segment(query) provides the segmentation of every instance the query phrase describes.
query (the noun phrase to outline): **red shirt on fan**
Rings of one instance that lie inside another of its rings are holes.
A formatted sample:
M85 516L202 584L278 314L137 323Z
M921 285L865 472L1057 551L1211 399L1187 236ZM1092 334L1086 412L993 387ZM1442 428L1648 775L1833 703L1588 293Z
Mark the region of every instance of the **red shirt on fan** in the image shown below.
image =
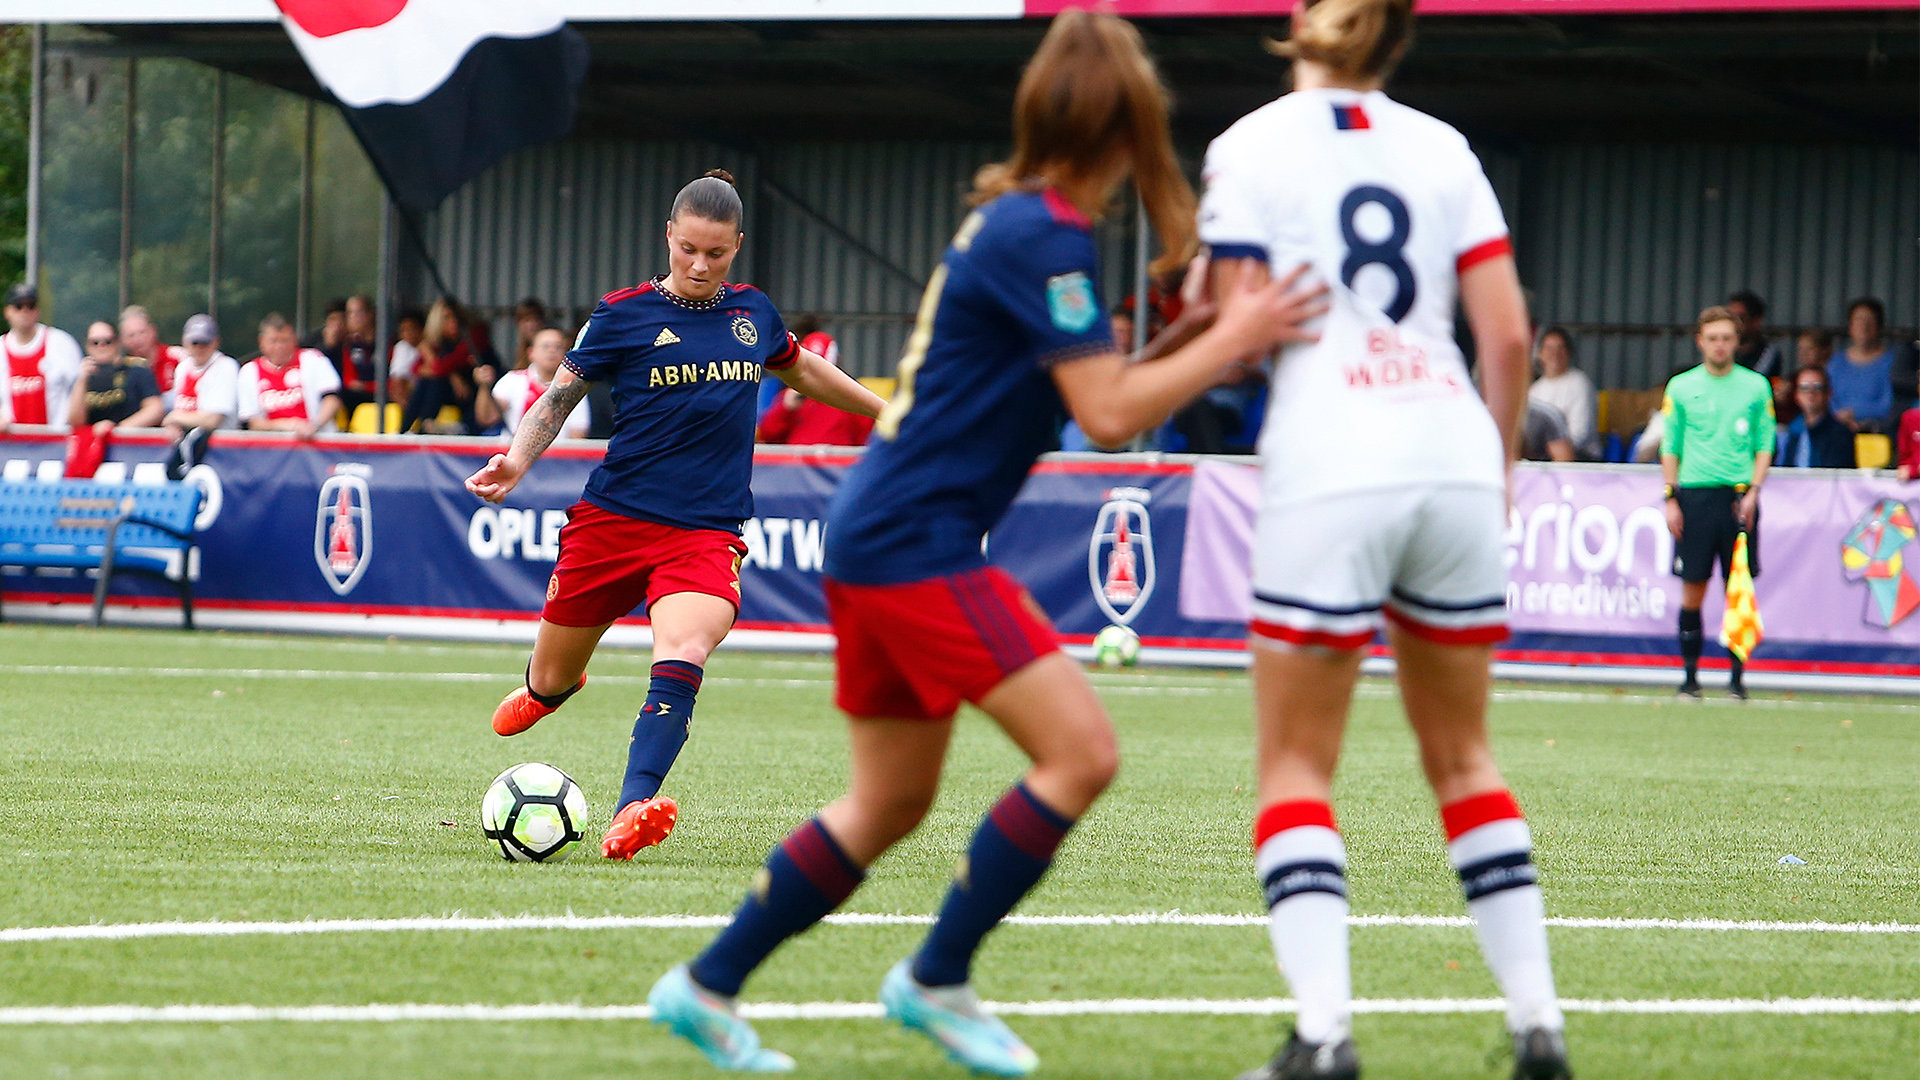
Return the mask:
M339 393L340 385L338 373L323 353L313 349L300 349L293 361L284 367L275 366L262 357L249 362L240 371L238 394L239 416L243 423L254 419L311 421L319 418L323 396Z
M0 418L19 424L49 425L62 428L67 426L66 402L78 374L81 355L77 342L63 331L42 324L24 346L9 332L4 335L4 368L0 373L4 378L4 400L0 400Z
M786 389L779 394L759 418L756 436L758 442L775 444L856 446L865 444L874 426L874 419L836 409ZM801 346L839 366L838 344L826 332L814 332L801 342ZM797 407L788 404L799 397Z

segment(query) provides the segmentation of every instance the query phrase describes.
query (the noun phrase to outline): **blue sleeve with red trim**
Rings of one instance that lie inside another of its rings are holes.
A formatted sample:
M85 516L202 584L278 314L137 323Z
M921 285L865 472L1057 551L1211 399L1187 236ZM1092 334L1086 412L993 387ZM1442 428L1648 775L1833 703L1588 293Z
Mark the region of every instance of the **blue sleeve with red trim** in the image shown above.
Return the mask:
M1036 236L1028 234L992 253L990 264L979 266L981 283L996 297L1034 353L1040 366L1113 351L1115 347L1098 283L1095 242L1088 231L1070 224L1056 223Z
M782 318L770 299L762 295L762 299L766 300L762 339L770 345L768 357L762 364L767 370L778 371L790 368L798 359L798 342L785 326Z
M581 330L573 346L564 359L566 366L584 379L597 382L609 380L619 365L636 350L631 339L624 340L617 325L620 320L615 307L604 298L596 307L587 323Z

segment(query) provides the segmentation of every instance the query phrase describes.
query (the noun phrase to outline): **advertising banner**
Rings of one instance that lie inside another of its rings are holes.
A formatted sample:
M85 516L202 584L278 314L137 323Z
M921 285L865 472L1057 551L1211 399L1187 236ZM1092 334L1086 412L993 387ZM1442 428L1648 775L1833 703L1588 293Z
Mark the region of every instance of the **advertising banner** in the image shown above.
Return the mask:
M1507 599L1514 653L1547 650L1587 654L1672 653L1681 584L1672 574L1674 542L1665 519L1658 471L1650 468L1555 468L1522 464L1514 473L1506 539ZM1915 525L1920 489L1889 476L1852 472L1774 470L1762 493L1756 591L1767 634L1755 662L1790 659L1812 662L1915 665L1920 662L1920 535ZM1196 470L1187 549L1206 558L1189 558L1182 577L1181 611L1192 618L1245 620L1248 609L1250 551L1259 490L1256 468L1204 462ZM1717 575L1703 605L1707 636L1716 639L1724 598Z
M527 620L537 617L559 549L559 534L601 452L592 446L555 446L499 507L467 494L462 481L499 448L477 440L324 439L309 443L232 433L217 437L205 462L188 478L209 493L201 518L198 599L203 607ZM1024 581L1070 640L1085 640L1109 623L1129 624L1151 644L1238 648L1240 626L1182 617L1177 601L1191 482L1190 467L1115 456L1042 462L998 530L983 541L988 557ZM755 458L755 516L743 523L742 626L761 629L826 630L820 574L826 548L826 512L832 493L858 452L767 449ZM0 436L0 473L11 479L58 478L64 445L57 437ZM160 483L168 445L157 436L117 438L98 479ZM7 576L9 597L83 592L84 581ZM129 581L126 593L167 593Z

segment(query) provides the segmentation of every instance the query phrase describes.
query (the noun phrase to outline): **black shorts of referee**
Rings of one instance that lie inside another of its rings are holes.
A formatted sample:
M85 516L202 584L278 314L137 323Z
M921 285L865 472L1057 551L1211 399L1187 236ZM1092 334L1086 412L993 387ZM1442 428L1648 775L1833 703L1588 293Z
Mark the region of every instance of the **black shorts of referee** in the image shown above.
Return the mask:
M1736 541L1743 529L1737 517L1739 504L1745 492L1744 487L1726 486L1678 487L1675 496L1683 517L1682 533L1675 546L1673 573L1686 583L1701 584L1711 580L1716 559L1720 565L1722 580L1731 572ZM1759 511L1756 503L1754 519L1745 530L1748 536L1749 572L1756 577L1761 573L1759 550Z

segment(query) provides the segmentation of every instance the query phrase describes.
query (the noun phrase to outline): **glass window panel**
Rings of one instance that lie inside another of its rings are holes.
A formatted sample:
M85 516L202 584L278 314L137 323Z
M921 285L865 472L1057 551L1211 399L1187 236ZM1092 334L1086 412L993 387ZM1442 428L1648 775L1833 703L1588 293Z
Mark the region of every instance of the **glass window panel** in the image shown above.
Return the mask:
M227 81L227 118L218 305L226 351L238 357L254 352L257 322L272 311L291 319L295 316L301 192L301 160L304 150L304 103L298 96L243 78L230 76Z
M126 103L126 61L61 56L59 43L103 39L102 35L62 28L50 31L45 91L41 272L43 319L81 337L88 321L116 318L119 294L122 156Z
M211 212L214 69L174 58L140 60L136 75L134 162L134 239L131 278L132 300L149 308L164 342L177 343L185 318L208 307Z
M316 115L314 190L310 276L312 310L308 312L308 326L320 326L326 302L359 293L373 294L378 286L381 186L374 169L336 107L321 104Z

